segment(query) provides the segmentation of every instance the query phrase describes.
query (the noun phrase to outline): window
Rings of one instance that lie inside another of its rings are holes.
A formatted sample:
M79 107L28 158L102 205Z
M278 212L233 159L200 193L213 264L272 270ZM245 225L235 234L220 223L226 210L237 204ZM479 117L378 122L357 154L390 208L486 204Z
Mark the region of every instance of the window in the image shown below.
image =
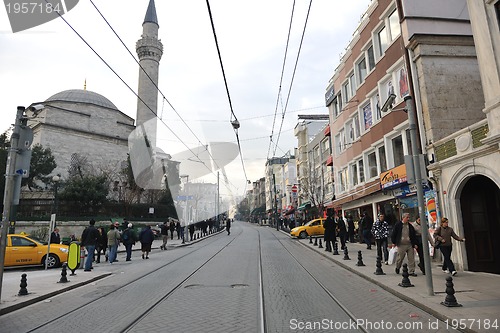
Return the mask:
M349 78L350 86L350 94L349 99L353 97L355 95L356 89L357 87L354 73L353 72Z
M400 35L401 31L397 10L394 10L389 16L389 22L391 41L392 41L398 37Z
M327 138L321 142L321 146L322 148L321 150L323 155L328 155L330 152L330 142L328 138Z
M372 113L371 105L372 104L368 103L366 105L362 107L362 112L364 125L364 129L365 131L369 129L372 125L373 124Z
M339 186L340 192L343 192L347 190L347 178L348 180L347 173L347 168L345 168L338 173L339 179Z
M404 153L402 137L401 134L393 139L392 140L392 148L393 152L394 164L395 167L404 164Z
M385 146L382 146L378 148L378 156L380 164L380 169L381 173L387 171L387 164L385 152Z
M356 186L358 183L357 163L355 163L351 165L351 169L352 181L353 186Z
M367 51L368 61L368 70L370 71L374 69L375 67L375 60L373 46L372 44L368 49Z
M335 117L339 117L337 116L340 115L341 111L341 96L340 94L336 96L332 103L333 107L333 113Z
M340 134L337 134L335 137L335 155L340 155L341 151L341 143Z
M378 47L379 55L382 56L387 48L388 46L388 40L386 27L384 26L378 33L377 35L378 39Z
M345 103L346 105L350 98L350 96L351 91L349 79L342 87L343 101L345 106Z
M377 166L377 161L376 154L377 153L373 152L369 154L368 153L367 159L368 157L369 178L377 177L376 176L378 175Z
M360 84L364 81L367 74L367 71L366 62L365 58L361 58L363 59L357 64L358 81Z
M357 164L358 164L359 175L359 179L360 183L363 183L365 181L364 172L364 166L363 159L360 159Z
M357 112L353 118L354 130L354 135L355 139L359 138L360 136L360 130L359 115Z
M381 104L379 94L374 95L376 96L371 97L371 103L374 110L374 116L375 122L379 121L382 117L381 110Z

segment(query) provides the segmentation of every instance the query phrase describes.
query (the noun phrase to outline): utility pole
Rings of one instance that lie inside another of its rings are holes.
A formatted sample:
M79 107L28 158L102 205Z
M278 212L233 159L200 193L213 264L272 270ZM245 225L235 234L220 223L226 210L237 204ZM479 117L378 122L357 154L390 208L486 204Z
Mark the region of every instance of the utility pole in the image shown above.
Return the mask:
M5 253L7 242L7 236L10 223L13 217L14 205L18 205L22 177L27 177L29 172L29 165L31 158L31 152L30 148L33 137L32 130L26 124L28 118L24 115L25 107L18 105L15 122L8 154L5 177L6 177L4 194L3 209L0 244L0 302L3 279L5 257Z
M280 231L279 230L279 226L277 212L277 207L276 184L275 175L273 171L273 176L274 194L274 214L276 225L276 230Z

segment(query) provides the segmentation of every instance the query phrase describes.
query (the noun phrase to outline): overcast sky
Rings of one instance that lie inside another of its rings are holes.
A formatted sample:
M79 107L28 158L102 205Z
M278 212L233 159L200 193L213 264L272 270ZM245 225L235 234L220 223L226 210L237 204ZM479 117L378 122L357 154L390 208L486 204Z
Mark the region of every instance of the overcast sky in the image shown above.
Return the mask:
M239 131L243 159L247 180L254 181L264 176L264 167L268 152L293 1L289 0L211 0L210 4L234 112L241 124ZM158 113L164 123L158 123L158 145L167 153L176 154L169 147L168 137L174 132L190 147L199 144L179 119L178 113L199 136L203 143L211 141L236 142L235 134L229 122L231 115L207 8L206 0L155 0L160 29L159 35L165 49L160 64L159 87L174 109L159 94ZM42 102L58 92L70 89L82 89L86 79L87 89L105 96L123 112L135 119L137 98L121 81L68 26L63 20L57 19L23 32L12 33L5 7L0 12L0 89L2 110L0 114L1 133L5 131L14 121L17 105L27 106L35 102ZM370 0L341 1L337 0L313 0L311 9L276 155L281 156L296 146L293 130L299 114L327 114L324 97L326 87ZM81 0L76 7L63 16L68 22L121 77L133 90L137 92L138 65L88 0ZM95 4L136 58L135 44L142 34L142 25L149 0L93 0ZM282 112L286 102L309 2L297 0L282 87L282 96L274 129L274 142L279 131ZM245 176L239 156L226 169L231 178L240 179L233 185L243 192Z

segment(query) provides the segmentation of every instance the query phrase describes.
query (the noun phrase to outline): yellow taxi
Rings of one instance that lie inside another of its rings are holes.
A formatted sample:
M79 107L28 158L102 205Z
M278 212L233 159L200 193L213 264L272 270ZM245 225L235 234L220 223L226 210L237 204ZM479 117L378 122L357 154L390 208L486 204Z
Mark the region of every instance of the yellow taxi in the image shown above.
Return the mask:
M323 218L317 218L319 219L314 219L301 226L296 227L291 230L290 234L292 237L305 238L312 236L324 235L324 230L323 223L325 219Z
M45 265L45 261L48 253L48 245L32 238L24 234L8 234L4 265L6 267L33 265ZM60 266L62 262L67 262L69 250L69 246L61 244L50 244L50 252L48 256L47 267L51 268Z

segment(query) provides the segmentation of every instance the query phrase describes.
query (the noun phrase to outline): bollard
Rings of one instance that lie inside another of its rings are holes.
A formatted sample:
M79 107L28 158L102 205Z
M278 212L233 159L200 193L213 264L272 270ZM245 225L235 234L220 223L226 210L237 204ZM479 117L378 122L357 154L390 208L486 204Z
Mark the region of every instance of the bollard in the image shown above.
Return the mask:
M319 244L318 248L323 248L322 243L321 237L319 240Z
M382 269L381 258L380 256L377 256L376 265L376 271L373 273L376 275L385 275L385 274Z
M343 260L351 260L348 255L348 251L347 246L344 246L344 255Z
M78 267L82 269L84 268L85 258L85 250L83 246L81 246L80 249L80 267Z
M362 260L362 252L360 249L358 252L358 263L357 261L356 266L365 266L365 265Z
M313 244L312 237L310 234L309 239L309 243L312 244Z
M316 246L318 246L318 239L319 238L315 237L315 240L313 245Z
M67 278L67 265L65 262L62 266L61 277L58 283L66 283L70 281Z
M455 296L453 295L455 294L454 285L452 281L454 279L450 276L449 275L446 279L446 289L445 291L447 295L446 294L445 301L440 303L447 307L461 307L462 305L458 303Z
M338 244L335 240L333 247L334 248L333 255L339 255L338 248Z
M409 278L408 267L406 263L404 264L403 265L403 271L402 275L403 277L402 282L398 284L400 286L405 288L408 287L414 287L413 283L412 285Z
M18 293L18 296L23 296L28 295L27 284L27 274L23 273L21 276L21 281L20 286L21 288Z

